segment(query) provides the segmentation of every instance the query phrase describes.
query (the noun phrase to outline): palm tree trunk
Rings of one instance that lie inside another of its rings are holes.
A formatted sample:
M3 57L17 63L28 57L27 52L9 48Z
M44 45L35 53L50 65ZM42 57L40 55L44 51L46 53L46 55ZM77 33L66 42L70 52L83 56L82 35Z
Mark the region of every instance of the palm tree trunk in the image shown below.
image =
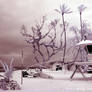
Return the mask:
M80 12L80 24L81 30L80 28L81 32L81 40L83 40L83 29L82 26L83 28L82 24L83 26L82 21L82 12ZM81 61L83 61L83 58L82 57L84 53L81 52L83 51L80 51L81 55ZM81 49L80 48L80 50L81 50Z
M66 49L66 34L65 23L64 18L64 14L62 14L63 27L64 35L64 46L63 59L63 64L65 61Z
M82 13L80 11L80 21L81 33L81 40L83 40L83 35L82 24Z

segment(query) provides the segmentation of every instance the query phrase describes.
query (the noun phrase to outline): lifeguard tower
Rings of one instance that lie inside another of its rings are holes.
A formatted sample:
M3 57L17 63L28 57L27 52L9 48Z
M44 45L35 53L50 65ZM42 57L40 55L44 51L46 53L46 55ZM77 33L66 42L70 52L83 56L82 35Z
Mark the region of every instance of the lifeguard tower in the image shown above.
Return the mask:
M85 79L84 71L83 73L81 65L82 66L86 66L84 65L92 66L92 60L90 59L89 61L89 57L87 61L79 62L74 62L75 67L75 71L74 69L72 76L71 74L71 80L75 74L78 69L79 71ZM87 58L89 54L92 54L92 40L83 40L81 41L75 45L78 46L81 48L85 49L85 50L87 54Z

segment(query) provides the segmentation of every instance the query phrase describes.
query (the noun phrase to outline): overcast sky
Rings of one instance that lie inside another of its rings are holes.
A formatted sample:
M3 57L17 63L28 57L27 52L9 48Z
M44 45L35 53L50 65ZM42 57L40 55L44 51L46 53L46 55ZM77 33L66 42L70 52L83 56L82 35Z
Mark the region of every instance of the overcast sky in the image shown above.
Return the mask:
M70 7L73 12L70 16L70 17L66 15L66 20L67 20L71 23L75 25L78 25L79 21L77 20L79 19L78 14L77 7L81 4L83 4L88 7L87 8L84 12L83 14L83 18L88 21L88 22L92 27L92 0L0 0L0 56L5 55L18 55L22 49L26 49L28 47L26 47L27 45L23 39L23 38L20 33L21 25L30 25L30 28L37 19L38 21L42 18L41 17L45 15L48 16L50 15L53 19L53 16L56 17L52 14L54 13L54 9L58 9L60 4L65 3ZM26 54L31 52L27 52L28 50L26 52Z

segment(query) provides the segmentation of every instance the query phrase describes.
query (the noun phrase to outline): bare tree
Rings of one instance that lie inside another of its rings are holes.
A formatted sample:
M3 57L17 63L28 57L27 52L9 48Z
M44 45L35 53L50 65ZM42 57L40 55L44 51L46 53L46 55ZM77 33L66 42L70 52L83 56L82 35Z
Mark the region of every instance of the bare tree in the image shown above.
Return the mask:
M54 10L56 11L62 15L63 28L64 36L64 41L65 39L64 43L64 47L63 58L63 63L65 60L66 48L66 28L64 15L67 14L71 13L73 11L70 11L70 7L69 9L65 4L61 4L63 5L60 5L60 10L56 9Z
M33 25L31 29L31 33L30 35L23 24L22 28L22 32L21 32L22 34L25 38L26 42L32 45L34 57L37 63L40 64L40 68L43 67L46 61L50 60L50 58L59 52L62 48L62 42L60 39L60 46L57 46L56 41L57 36L56 27L59 21L60 20L54 19L56 20L49 22L51 23L47 26L47 30L49 31L45 32L44 30L44 26L46 26L45 23L46 19L44 16L39 24L37 23L34 27ZM43 47L44 49L44 50L42 49ZM47 43L46 41L47 39ZM45 54L44 52L45 50ZM41 57L41 61L40 59Z

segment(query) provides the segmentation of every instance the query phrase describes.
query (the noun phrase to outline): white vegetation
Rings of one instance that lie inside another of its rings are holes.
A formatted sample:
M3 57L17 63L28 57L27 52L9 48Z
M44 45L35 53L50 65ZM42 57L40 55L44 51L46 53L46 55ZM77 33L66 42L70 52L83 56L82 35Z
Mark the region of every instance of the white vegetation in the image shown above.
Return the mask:
M12 78L13 70L13 65L12 64L14 60L13 56L10 62L10 65L6 64L5 62L1 61L0 62L4 70L4 75L2 75L0 76L4 78L0 79L0 88L4 90L10 90L8 89L12 90L16 90L20 89L20 87L18 83L16 83L18 82L11 79Z
M83 4L79 6L78 9L79 13L82 13L87 7L86 8Z
M10 67L7 63L6 65L6 62L0 61L1 64L5 72L4 75L8 80L12 77L13 69L13 65L12 64L14 60L13 56L10 62Z

